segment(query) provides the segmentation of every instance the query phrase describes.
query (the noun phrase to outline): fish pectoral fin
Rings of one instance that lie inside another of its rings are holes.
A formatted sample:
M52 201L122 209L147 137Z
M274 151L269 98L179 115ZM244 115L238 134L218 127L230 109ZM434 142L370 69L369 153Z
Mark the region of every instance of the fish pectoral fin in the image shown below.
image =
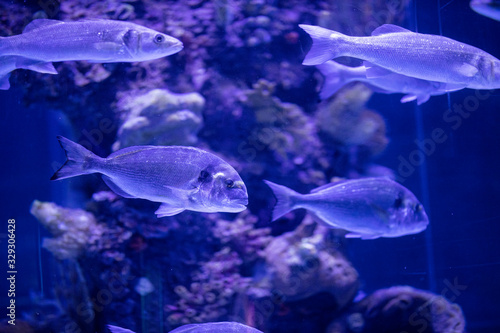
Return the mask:
M19 68L26 69L34 71L41 73L50 74L58 74L57 70L56 70L51 62L37 62L34 60L23 58L22 58L16 61L16 67Z
M423 95L418 95L417 98L417 104L420 105L428 101L430 97L430 95L428 94L421 94Z
M447 92L451 92L463 89L467 87L467 84L444 83L437 91L439 92L443 92L443 93Z
M373 64L367 61L364 61L364 65L366 69L366 77L369 79L379 78L382 77L392 74L394 74L395 73L391 71Z
M31 22L24 28L23 33L29 32L40 28L58 24L64 24L64 22L63 21L48 19L37 19Z
M385 24L373 30L373 31L371 35L373 36L377 36L385 34L394 33L411 32L411 31L396 25L390 24Z
M102 175L102 178L108 187L115 193L125 198L137 198L129 194L123 190L117 185L113 182L111 178L105 175Z
M359 238L364 240L373 239L379 238L381 236L378 234L364 234L352 232L345 234L345 238Z
M478 69L474 66L470 64L466 63L464 63L456 69L462 75L466 77L471 78L475 76L478 72Z
M169 204L165 203L162 203L158 209L155 212L158 218L169 216L172 216L180 213L184 211L185 210L184 208L174 207Z
M422 94L418 95L414 94L407 94L400 99L401 103L405 103L410 102L416 100L418 105L420 105L428 101L430 97L430 94Z

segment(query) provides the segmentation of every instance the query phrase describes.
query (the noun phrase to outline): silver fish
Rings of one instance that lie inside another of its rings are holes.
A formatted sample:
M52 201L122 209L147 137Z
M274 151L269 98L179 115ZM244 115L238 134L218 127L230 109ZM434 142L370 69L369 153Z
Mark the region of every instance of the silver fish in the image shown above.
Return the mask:
M425 210L413 193L401 185L387 178L364 178L327 184L315 189L309 194L300 194L284 186L273 183L269 181L265 181L275 194L277 201L273 211L273 221L293 210L300 208L306 209L329 227L344 229L348 231L347 238L375 239L381 237L396 237L418 233L426 229L429 222Z
M368 78L376 78L387 74L387 72L379 71L380 66L392 72L424 80L443 82L457 85L457 87L477 89L495 89L500 88L500 60L477 48L442 36L416 33L395 25L385 24L374 30L371 37L357 37L347 36L337 32L316 26L306 25L298 25L312 37L313 45L303 61L303 65L317 65L341 56L348 56L364 60ZM371 64L375 65L372 69Z
M104 181L115 193L126 198L139 198L162 203L155 213L158 217L171 216L186 210L202 212L239 212L245 210L248 203L248 194L244 183L234 168L218 157L203 150L192 147L168 146L137 146L121 149L104 158L97 156L82 146L59 135L58 139L67 156L67 162L52 176L51 180L63 179L86 174L101 173Z
M185 325L173 330L169 333L262 333L261 331L243 324L235 322L211 322L213 323L191 324Z
M22 34L8 37L0 37L0 68L12 67L28 69L43 73L58 74L51 62L85 60L98 63L123 62L133 62L157 59L179 52L183 48L183 44L175 38L148 28L129 22L109 20L89 20L73 22L68 22L46 19L37 19L27 25ZM5 87L9 77L4 74L0 78L0 87Z
M251 327L235 322L211 322L213 323L192 324L184 325L173 330L169 333L262 333L261 331ZM121 328L116 326L108 325L108 329L113 333L134 333L133 331L126 329Z
M448 92L461 89L461 85L457 85L434 81L423 80L391 72L384 69L380 69L388 72L387 74L376 78L367 78L365 66L351 67L346 66L333 61L328 61L324 63L316 66L325 78L320 94L321 99L326 99L335 93L347 83L356 81L363 82L371 86L374 91L388 94L397 93L402 93L407 94L401 98L401 102L404 103L411 101L416 100L419 105L426 102L432 96L444 94Z
M500 22L500 0L472 0L470 3L470 7L477 13L495 20Z
M111 333L136 333L128 329L126 329L116 326L111 325L107 325L108 328Z

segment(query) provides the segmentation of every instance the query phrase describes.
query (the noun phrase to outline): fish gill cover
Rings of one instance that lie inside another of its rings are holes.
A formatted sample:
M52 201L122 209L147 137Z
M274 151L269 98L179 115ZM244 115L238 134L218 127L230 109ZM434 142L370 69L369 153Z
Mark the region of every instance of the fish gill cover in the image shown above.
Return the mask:
M169 35L183 42L183 50L159 61L105 64L82 61L55 62L58 76L18 70L11 73L10 84L23 92L23 103L59 110L68 116L79 143L102 156L132 146L163 145L191 145L221 157L240 174L250 194L248 209L236 215L185 213L157 220L154 214L157 204L118 196L101 183L91 183L86 192L85 210L62 207L53 203L34 201L30 211L53 235L42 243L57 259L59 283L45 299L34 297L33 310L20 320L29 332L104 331L106 322L138 332L164 332L186 324L237 320L265 332L414 332L408 317L424 308L432 326L422 332L463 332L465 323L459 306L441 298L438 310L428 303L436 295L408 287L395 287L379 291L353 302L360 287L360 276L349 260L343 231L328 227L300 211L289 212L284 220L269 225L274 197L261 180L268 178L304 193L342 177L394 176L391 170L373 164L373 157L383 152L389 141L383 116L365 106L373 91L360 84L349 85L318 105L317 92L322 78L313 67L302 66L306 37L297 24L316 24L351 35L367 35L375 28L372 13L384 11L384 23L401 24L408 1L399 1L395 7L384 1L319 2L250 0L128 1L65 1L46 7L0 2L1 36L20 35L27 22L40 17L68 22L86 19L110 19L135 23Z

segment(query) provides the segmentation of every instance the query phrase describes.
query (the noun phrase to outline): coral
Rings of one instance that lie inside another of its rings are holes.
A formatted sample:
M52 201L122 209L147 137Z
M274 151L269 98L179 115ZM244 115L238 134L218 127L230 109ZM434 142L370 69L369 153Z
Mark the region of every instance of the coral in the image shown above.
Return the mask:
M360 84L358 84L349 89L345 89L338 93L335 98L320 105L316 114L317 125L320 130L337 142L348 147L366 146L372 155L376 155L382 152L388 144L388 140L386 136L386 127L383 119L377 112L365 109L365 104L372 95L371 90Z
M270 228L255 228L255 224L258 222L258 218L247 211L240 213L234 221L229 221L221 219L217 219L214 226L213 231L214 236L220 239L221 243L225 246L229 246L236 251L245 262L251 263L263 256L262 252L272 239Z
M135 291L142 296L145 296L153 292L155 289L153 285L150 280L146 277L140 277L135 287Z
M275 293L279 293L287 301L296 301L323 292L331 294L335 299L338 309L345 307L354 297L358 289L358 273L341 253L336 249L336 245L332 240L333 231L325 226L315 224L308 215L297 229L274 238L264 251L266 262L266 273L270 286L269 290Z
M128 98L123 101L119 102L119 107L124 114L123 119L123 123L118 130L117 141L113 146L114 150L136 145L192 145L196 143L197 139L196 134L202 126L201 110L203 109L205 101L199 93L177 94L172 93L165 89L155 89L136 97Z
M215 253L211 259L201 265L200 269L194 272L192 278L192 282L189 286L179 285L175 286L174 290L179 299L175 304L165 306L165 310L168 314L167 321L171 326L179 326L180 324L197 323L211 321L218 321L227 318L236 296L244 293L249 286L251 279L242 277L239 272L242 262L237 253L226 247Z
M72 209L64 208L52 203L35 200L32 205L30 211L39 221L43 225L51 232L54 238L44 238L42 246L51 252L59 259L76 258L81 255L88 246L95 243L103 234L104 230L97 222L92 214L80 209Z
M432 293L407 286L396 286L386 289L378 290L350 307L342 317L333 321L328 328L327 333L345 333L354 332L359 333L378 332L397 333L401 332L416 333L463 333L465 329L465 321L460 307L456 304L451 303L443 297Z
M253 89L243 92L240 101L243 107L244 112L250 113L254 118L255 126L248 137L247 145L254 148L254 150L262 150L266 149L272 152L274 160L278 162L283 172L290 171L298 165L306 164L319 155L321 145L317 136L314 124L299 106L291 103L286 103L273 96L275 85L265 80L260 80L253 85Z

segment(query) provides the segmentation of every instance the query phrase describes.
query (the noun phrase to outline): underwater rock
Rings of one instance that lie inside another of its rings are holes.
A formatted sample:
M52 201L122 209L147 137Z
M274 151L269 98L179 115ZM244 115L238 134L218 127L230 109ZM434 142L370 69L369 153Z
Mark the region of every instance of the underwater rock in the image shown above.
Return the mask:
M229 247L225 247L214 254L210 260L202 264L199 270L195 271L192 276L192 282L189 286L179 285L175 286L174 291L180 299L174 304L164 306L167 313L167 322L171 327L175 327L184 324L226 320L233 306L236 296L243 294L248 289L251 279L242 277L239 272L242 261L236 252L232 251Z
M119 109L124 113L123 122L118 131L117 136L117 141L113 145L113 149L116 150L135 145L194 145L197 141L196 134L203 125L203 121L201 113L205 103L204 99L199 93L177 94L172 93L165 89L154 89L142 95L130 98L125 97L125 100L119 102Z
M134 289L135 289L136 292L142 296L145 296L149 294L155 290L154 286L153 285L149 279L145 277L141 277L138 281Z
M411 333L462 333L465 329L465 321L460 306L450 302L442 296L407 286L397 286L386 289L382 289L377 291L351 306L342 317L333 321L328 328L327 333L348 333L352 332L361 333L377 332L394 333L406 332Z
M104 231L103 227L98 224L93 214L80 209L72 209L60 207L53 203L35 200L32 205L30 211L39 221L43 225L51 232L54 238L44 238L42 246L51 252L59 259L65 259L76 258L84 252L85 248L91 244L96 243L102 235Z
M235 220L231 221L220 219L216 220L214 228L212 229L214 236L220 239L221 243L225 246L229 246L239 254L243 261L249 263L263 257L263 253L262 252L273 238L270 234L272 229L268 228L254 228L259 219L247 210L240 213Z
M321 103L316 114L316 122L319 129L329 137L335 141L347 147L356 147L361 146L367 148L371 156L379 154L385 149L388 143L385 122L381 115L371 110L364 108L366 103L372 95L372 91L368 88L360 84L358 84L349 89L344 89L334 96L336 97L323 103Z
M307 165L320 155L321 145L313 122L298 105L284 102L273 96L275 84L264 80L259 80L253 87L253 89L245 91L239 99L244 111L253 114L255 126L244 145L240 146L242 153L246 150L245 146L252 148L254 153L265 150L272 152L274 159L285 173L303 164ZM249 161L256 156L244 156Z
M281 295L285 301L297 301L325 291L334 297L338 310L344 307L354 298L359 286L358 274L349 261L335 248L339 246L332 241L335 232L312 221L308 214L301 225L295 230L274 238L264 251L266 262L266 274L272 291Z

